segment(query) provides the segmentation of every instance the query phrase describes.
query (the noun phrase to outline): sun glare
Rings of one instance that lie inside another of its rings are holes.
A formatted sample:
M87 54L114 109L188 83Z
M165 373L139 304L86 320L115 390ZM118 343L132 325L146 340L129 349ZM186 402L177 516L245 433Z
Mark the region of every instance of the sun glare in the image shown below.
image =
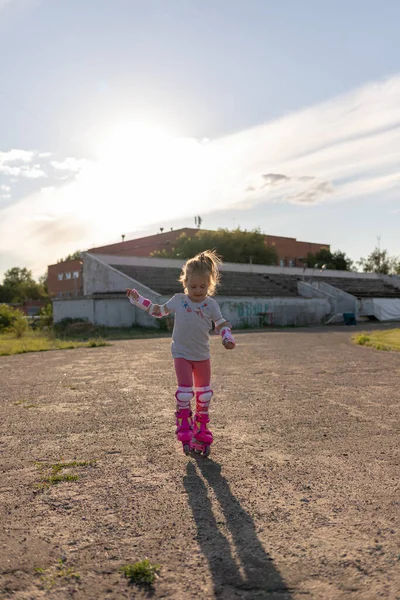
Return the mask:
M150 221L168 216L176 217L183 213L186 206L200 199L204 193L203 187L207 179L207 146L194 138L178 137L167 129L152 124L131 122L126 122L113 127L103 134L101 141L96 145L97 163L97 188L101 197L113 197L113 201L117 204L123 205L125 210L129 210L129 206L135 207L135 217L141 222Z

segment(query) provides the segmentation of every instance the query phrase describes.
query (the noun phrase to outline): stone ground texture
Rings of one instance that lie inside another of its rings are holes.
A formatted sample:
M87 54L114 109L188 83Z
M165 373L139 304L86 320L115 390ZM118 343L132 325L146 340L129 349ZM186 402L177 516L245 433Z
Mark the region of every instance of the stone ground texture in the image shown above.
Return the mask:
M215 438L210 459L185 456L174 436L174 393L176 388L168 338L118 341L107 347L27 354L0 358L0 599L123 599L128 598L284 600L400 599L400 526L399 453L400 355L352 345L350 329L318 329L237 334L237 349L226 352L216 336L211 336L214 395L210 421ZM120 566L147 558L162 567L153 587L130 585L119 572ZM62 461L96 461L92 464L63 471L78 475L80 479L39 489L45 471L36 464Z

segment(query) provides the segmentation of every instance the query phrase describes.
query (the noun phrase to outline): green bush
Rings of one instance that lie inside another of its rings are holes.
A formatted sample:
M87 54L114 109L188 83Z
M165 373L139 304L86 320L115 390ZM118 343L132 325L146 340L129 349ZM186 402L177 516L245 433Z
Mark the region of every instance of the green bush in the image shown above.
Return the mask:
M23 313L18 309L9 306L5 304L0 304L0 333L9 332L13 332L17 337L21 337L26 330L28 326L27 321Z
M154 583L160 569L160 564L151 564L148 559L146 559L141 561L134 564L129 564L125 565L120 568L120 572L122 572L125 577L131 581L131 583L142 584L146 584L150 585Z
M39 315L40 319L39 324L40 328L42 329L46 327L51 327L53 324L53 306L51 302L47 304L40 310Z

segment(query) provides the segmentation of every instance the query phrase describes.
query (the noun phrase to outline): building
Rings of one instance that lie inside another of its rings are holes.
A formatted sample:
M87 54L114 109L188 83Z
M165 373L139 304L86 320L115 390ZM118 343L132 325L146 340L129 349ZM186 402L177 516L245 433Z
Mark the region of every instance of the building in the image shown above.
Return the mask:
M87 252L92 255L94 254L124 256L148 257L156 251L168 250L172 249L178 237L184 234L188 236L194 236L199 230L195 228L183 228L144 237L89 249ZM48 267L48 285L49 293L52 298L69 298L82 295L83 285L82 279L83 275L81 260L62 262ZM330 249L330 245L298 241L294 238L265 235L265 245L274 247L277 253L277 266L284 267L302 267L308 253L315 253L322 249Z
M285 267L301 267L304 265L308 253L315 254L323 249L330 251L330 245L310 242L298 241L294 238L266 235L265 239L267 246L274 247L277 254L277 266Z
M82 260L77 259L75 260L70 260L51 265L48 266L48 290L50 298L69 298L82 296L83 290L83 279Z
M287 326L306 326L345 322L349 316L355 321L357 316L387 321L400 319L400 277L383 275L297 267L286 267L224 262L221 267L221 280L217 290L217 299L223 315L234 327ZM182 291L182 286L178 279L185 259L109 255L82 253L83 267L83 293L81 297L53 298L54 321L59 322L66 318L84 319L95 325L103 325L109 327L159 327L163 323L130 304L126 297L126 288L134 288L154 303L162 304L175 294ZM168 327L168 319L164 324Z

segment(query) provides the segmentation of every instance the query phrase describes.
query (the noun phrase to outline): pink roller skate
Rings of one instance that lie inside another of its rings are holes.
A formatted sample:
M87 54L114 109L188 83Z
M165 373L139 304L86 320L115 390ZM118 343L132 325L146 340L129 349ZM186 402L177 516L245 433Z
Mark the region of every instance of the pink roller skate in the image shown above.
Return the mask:
M191 441L193 433L192 412L188 409L181 409L180 411L176 411L176 434L177 438L182 444L183 450L185 455L189 455L191 447Z
M208 429L207 424L210 420L208 414L200 414L202 415L196 413L194 420L193 431L193 436L191 442L191 449L197 453L203 453L204 456L209 456L210 452L210 447L213 442L213 436L212 432Z

